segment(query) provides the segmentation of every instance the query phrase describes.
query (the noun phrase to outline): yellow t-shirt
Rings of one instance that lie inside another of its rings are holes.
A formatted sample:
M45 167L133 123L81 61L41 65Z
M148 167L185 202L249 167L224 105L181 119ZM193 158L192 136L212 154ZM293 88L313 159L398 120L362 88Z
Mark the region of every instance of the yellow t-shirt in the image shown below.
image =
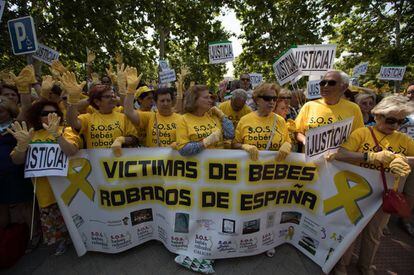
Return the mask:
M86 141L86 148L89 149L110 148L113 142L117 137L124 136L137 136L136 129L123 113L117 112L113 112L109 114L102 114L98 112L95 112L91 114L90 113L79 115L78 117L81 122L81 127L80 134L84 134L83 135Z
M97 112L95 113L99 113L99 110L98 110L91 105L89 105L86 109L86 113L90 113L91 114ZM122 107L124 106L116 106L115 108L114 106L113 112L118 112L123 113L124 108Z
M233 122L234 128L236 128L239 121L243 116L251 112L252 112L251 108L245 104L241 110L236 112L233 109L231 106L231 100L226 100L228 101L222 102L219 106L219 107L228 118L229 119Z
M265 150L268 142L272 134L272 127L276 118L276 124L274 134L269 150L277 151L284 142L291 142L289 135L288 129L285 121L282 117L272 112L268 116L264 117L258 116L256 112L252 112L242 117L239 122L235 132L235 142L237 143L254 145L260 150Z
M56 201L52 190L48 181L48 177L40 177L36 179L36 196L40 207L44 208L57 202ZM35 134L30 143L57 143L57 140L46 131L42 129L35 132ZM81 138L76 134L72 131L73 130L69 127L64 130L63 137L80 148L81 148L82 144ZM59 131L62 131L63 127L59 127ZM32 181L34 182L34 178Z
M397 154L401 154L407 156L414 156L414 140L407 135L397 131L395 131L391 135L386 135L380 132L374 127L374 133L382 150L387 150ZM368 127L363 127L354 131L345 142L340 146L348 151L357 152L375 152L379 150L374 150L375 142ZM380 168L373 165L369 165L364 162L357 164L363 167L379 169Z
M221 122L219 118L215 116L211 116L210 114L206 113L201 117L189 113L185 113L177 123L177 133L176 131L177 139L177 143L178 149L182 149L187 143L192 142L197 142L201 141L208 136L214 132L218 130L222 130ZM216 145L209 147L209 149L223 149L223 143L219 141Z
M140 123L140 129L142 128L146 130L145 146L150 147L158 147L157 142L157 127L158 129L159 143L159 147L168 147L171 143L176 142L176 133L177 123L182 116L174 112L171 116L163 116L159 113L153 112L143 112L137 110L139 115ZM158 127L155 126L157 122Z
M341 99L337 104L333 105L329 105L324 102L324 99L320 99L313 101L307 102L301 109L295 121L298 132L305 134L308 129L322 126L346 119L354 116L352 131L359 128L364 126L362 114L358 105L345 99Z

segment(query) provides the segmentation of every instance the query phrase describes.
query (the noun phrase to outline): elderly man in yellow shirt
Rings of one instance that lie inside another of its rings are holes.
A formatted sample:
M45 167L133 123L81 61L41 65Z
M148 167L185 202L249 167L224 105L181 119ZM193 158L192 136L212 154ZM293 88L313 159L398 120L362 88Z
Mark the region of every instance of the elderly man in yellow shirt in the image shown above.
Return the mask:
M249 113L253 111L251 109L247 104L246 106L247 95L246 91L242 89L237 89L231 92L231 99L221 103L219 107L223 112L232 122L234 126L235 129L240 119L240 118Z
M352 131L364 126L362 114L358 105L343 98L344 93L348 87L349 83L349 78L343 71L331 70L326 73L320 83L321 94L322 98L314 101L307 102L300 111L295 121L297 130L297 135L296 137L299 142L305 144L306 139L305 136L307 130L333 123L352 117L354 118L353 122Z

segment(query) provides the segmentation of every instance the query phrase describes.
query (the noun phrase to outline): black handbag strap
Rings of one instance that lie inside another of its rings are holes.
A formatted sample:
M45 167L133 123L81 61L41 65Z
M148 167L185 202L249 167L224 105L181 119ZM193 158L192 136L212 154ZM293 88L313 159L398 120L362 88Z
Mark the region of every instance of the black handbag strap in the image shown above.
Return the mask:
M384 191L388 190L387 183L386 184L385 170L382 164L380 164L380 169L381 175ZM379 145L379 143L375 135L372 127L368 127L375 143L375 146L378 148L382 148Z

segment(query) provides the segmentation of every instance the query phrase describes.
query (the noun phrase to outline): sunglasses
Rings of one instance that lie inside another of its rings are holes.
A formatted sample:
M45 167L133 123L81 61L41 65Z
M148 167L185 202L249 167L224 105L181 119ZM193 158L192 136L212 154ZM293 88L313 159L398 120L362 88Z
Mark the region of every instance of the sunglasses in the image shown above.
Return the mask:
M271 96L261 95L263 96L259 96L257 97L263 99L263 100L268 102L271 101L276 101L278 97L276 96Z
M40 114L41 117L44 117L49 115L50 114L58 112L56 111L42 111Z
M331 86L335 86L337 83L337 81L333 80L323 80L321 81L320 82L320 86L322 87Z
M401 125L407 122L407 118L402 119L398 119L393 117L385 117L384 115L385 121L385 123L391 125L395 124L396 122L399 125Z

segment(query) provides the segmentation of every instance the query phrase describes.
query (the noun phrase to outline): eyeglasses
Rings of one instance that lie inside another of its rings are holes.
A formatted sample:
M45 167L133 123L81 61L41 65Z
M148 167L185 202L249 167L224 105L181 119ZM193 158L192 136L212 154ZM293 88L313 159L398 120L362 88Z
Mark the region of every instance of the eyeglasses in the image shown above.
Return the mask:
M242 81L250 81L250 78L241 78Z
M258 96L258 98L261 98L265 101L269 102L270 101L276 101L278 97L276 96L271 96L261 95L263 96Z
M335 86L337 83L337 81L333 80L323 80L321 81L320 82L320 86L322 87L331 86Z
M61 97L62 100L67 100L69 98L66 96Z
M401 125L407 122L409 120L406 118L402 119L398 119L393 117L385 117L384 115L385 121L385 123L391 125L395 124L396 122L399 125Z
M56 113L58 111L53 110L55 111L42 111L40 114L41 117L43 117L47 116L52 113Z
M114 95L102 95L101 98L110 99L114 98L117 96L113 94Z

